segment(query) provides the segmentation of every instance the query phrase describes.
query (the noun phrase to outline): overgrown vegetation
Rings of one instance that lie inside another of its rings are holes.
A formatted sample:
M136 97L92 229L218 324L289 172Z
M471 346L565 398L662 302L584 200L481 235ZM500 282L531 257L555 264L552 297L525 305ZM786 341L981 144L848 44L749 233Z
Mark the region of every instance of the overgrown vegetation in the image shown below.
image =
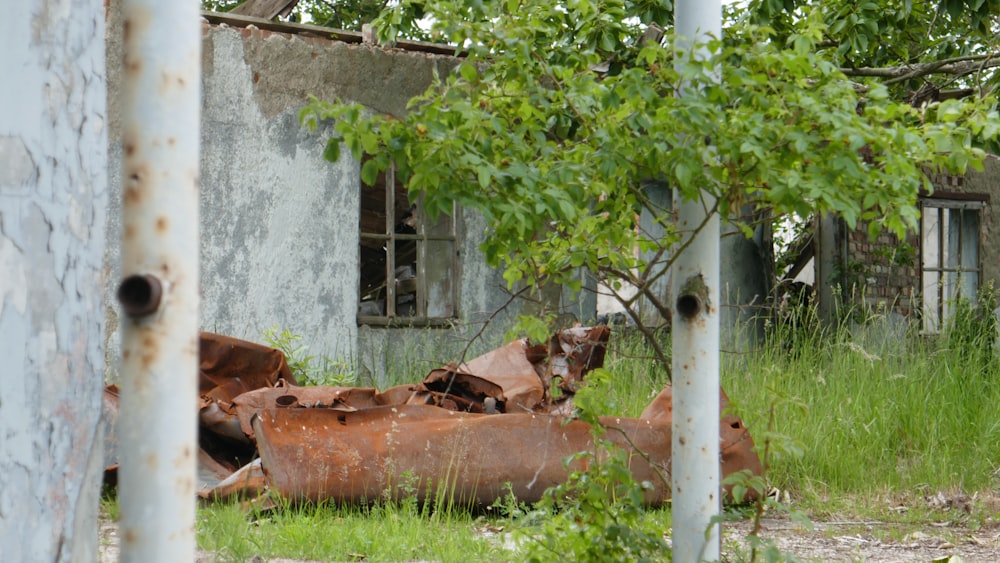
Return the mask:
M217 553L221 561L242 562L252 560L254 556L294 558L321 561L400 561L427 560L451 562L513 560L513 553L504 547L501 541L484 540L477 529L478 524L467 510L424 511L415 501L405 499L398 502L380 502L367 506L289 506L264 513L249 513L238 504L216 505L200 509L198 521L199 548Z
M987 493L996 488L1000 457L1000 428L995 407L1000 401L1000 362L995 354L996 321L981 307L960 306L944 334L929 338L873 312L859 310L838 326L825 330L812 323L774 323L763 346L751 352L724 355L723 386L753 434L769 469L766 481L744 484L772 494L760 507L770 515L797 511L819 521L834 515L899 523L902 531L924 519L957 520L971 527L1000 521L996 508L976 505L957 513L925 501L937 493ZM330 560L398 561L419 559L440 561L579 560L669 560L663 540L670 527L669 509L647 510L636 500L643 488L622 471L627 461L619 451L598 449L580 454L590 459L604 457L550 492L538 506L526 506L508 497L480 513L442 499L422 506L406 492L403 478L394 500L383 498L367 506L288 506L265 513L248 513L237 505L205 506L199 513L199 546L220 553L223 560L245 561L255 555ZM637 415L666 382L642 335L620 331L613 337L605 369L595 373L593 394L583 393L583 417L611 414ZM765 542L755 542L753 551L726 550L734 560L771 560L781 555ZM726 518L753 518L756 507L731 511Z
M263 331L262 337L266 344L283 352L290 369L296 380L301 385L315 385L352 386L357 384L357 378L352 365L347 361L334 360L327 356L316 356L309 354L308 346L300 342L303 337L287 328L282 329L275 325Z
M878 52L856 59L854 51L877 49L863 29L906 29L906 40L922 38L910 31L925 22L938 33L950 10L938 14L928 5L901 7L891 22L868 2L758 2L728 11L722 38L709 39L697 56L671 33L672 3L617 0L554 3L536 0L470 2L451 0L428 3L412 0L385 11L378 22L381 38L387 42L415 27L411 8L424 8L432 32L468 53L453 70L411 101L406 116L374 115L361 105L317 99L299 114L304 126L329 132L324 157L336 162L346 150L360 163L362 180L369 182L390 165L430 216L450 212L455 204L481 212L491 234L480 246L489 264L501 268L510 287L557 283L579 290L583 267L608 288L636 288L613 295L630 311L638 298L648 301L664 320L671 318L670 307L654 289L683 247L669 208L650 186L669 186L680 200L703 202L705 209L751 233L763 210L776 214L835 213L852 228L863 223L873 235L887 228L898 235L917 226L917 194L932 188L927 171L958 173L982 166L983 150L1000 132L994 99L980 94L936 99L915 106L900 95L900 84L917 85L911 76L895 81L852 73L853 60L892 65L912 63ZM636 315L632 320L640 327L656 325Z
M920 335L916 324L904 325L887 314L857 309L840 325L826 331L817 324L776 325L764 347L753 353L729 356L723 379L727 391L737 403L750 429L767 426L769 396L777 392L796 398L805 408L779 403L775 419L777 429L799 441L805 453L801 459L778 461L772 465L771 480L781 488L796 491L800 497L819 499L838 495L871 494L893 490L959 489L978 490L989 487L1000 462L1000 427L993 407L1000 398L1000 369L995 353L997 334L993 310L962 305L941 336Z
M644 492L653 484L634 481L630 469L630 454L603 437L605 430L597 413L608 408L612 379L610 372L600 369L589 374L588 385L578 391L574 398L577 416L590 424L594 443L593 450L580 452L564 460L564 465L582 464L585 469L571 471L566 482L549 489L535 507L534 522L523 528L524 560L534 563L557 561L596 563L610 561L653 561L669 559L669 551L661 521L650 514L664 514L658 511L648 512L643 505ZM660 475L667 482L670 476Z

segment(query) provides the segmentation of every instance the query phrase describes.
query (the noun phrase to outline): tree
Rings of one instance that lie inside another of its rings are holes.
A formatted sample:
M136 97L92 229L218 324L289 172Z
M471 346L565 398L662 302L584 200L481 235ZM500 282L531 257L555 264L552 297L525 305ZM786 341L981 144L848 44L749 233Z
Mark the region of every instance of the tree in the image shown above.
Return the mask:
M307 21L313 24L339 29L360 31L363 24L373 21L389 4L388 0L300 0L295 6L289 18L295 21ZM228 12L246 0L203 0L202 5L205 9L222 12Z
M10 5L0 29L7 45L0 59L0 72L19 79L5 81L0 91L9 108L0 127L0 322L0 353L4 359L0 413L0 545L5 561L87 561L96 558L98 497L103 467L103 443L99 427L104 370L102 280L104 245L104 212L107 196L106 85L104 67L104 8L99 0L72 0L61 10L48 9L49 3L36 0Z
M821 46L838 62L846 76L879 78L898 97L917 105L925 101L986 94L997 84L996 68L1000 63L996 34L997 16L1000 11L1000 0L941 0L937 2L914 2L910 0L894 0L887 2L855 2L828 0L819 4L827 31ZM801 15L812 3L795 0L754 0L746 14L751 21L774 27L777 38L785 38L793 32Z
M917 107L894 97L900 87L843 67L858 54L841 46L863 44L852 28L835 35L829 11L848 2L788 3L795 13L787 17L752 2L751 11L730 10L724 40L711 41L707 61L676 50L668 28L670 4L627 0L584 0L563 5L537 0L449 1L420 4L432 21L431 31L468 52L458 69L412 101L410 113L401 119L367 114L358 106L317 100L303 111L304 122L313 127L324 119L336 119L335 134L327 144L327 158L337 160L342 142L357 160L367 154L361 177L368 182L393 161L413 194L420 193L429 213L447 212L452 201L482 211L493 234L483 246L488 261L504 268L507 283L534 285L555 281L580 289L573 269L585 267L613 289L628 281L668 319L671 308L650 289L681 251L669 211L648 195L645 185L664 182L692 201L710 193L720 214L749 233L754 226L738 213L746 204L780 213L836 212L852 227L864 219L873 233L886 228L899 233L916 226L918 191L931 188L926 170L961 171L982 161L984 143L996 137L999 121L990 95L932 100ZM413 26L412 3L404 2L379 20L381 39L389 41ZM657 229L639 229L634 218L644 212L655 218ZM673 95L681 83L705 93L697 97ZM638 299L619 294L626 306ZM640 329L652 334L637 317Z

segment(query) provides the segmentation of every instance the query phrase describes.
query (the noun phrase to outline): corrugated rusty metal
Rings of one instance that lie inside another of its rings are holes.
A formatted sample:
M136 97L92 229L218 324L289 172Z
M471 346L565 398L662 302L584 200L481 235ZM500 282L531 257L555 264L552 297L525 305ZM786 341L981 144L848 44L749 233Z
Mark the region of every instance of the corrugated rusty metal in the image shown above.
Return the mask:
M516 341L463 364L434 370L420 383L379 390L373 388L296 386L282 354L278 350L210 333L201 334L201 367L199 495L206 498L252 497L269 488L294 499L364 502L382 497L403 481L424 499L443 489L456 500L490 504L509 482L520 500L536 501L547 487L563 481L568 473L562 462L568 455L594 447L589 426L564 415L572 411L572 396L587 372L602 365L609 333L607 327L563 330L542 346ZM658 505L670 497L669 470L671 455L671 391L669 386L655 398L638 419L606 418L607 438L627 450L640 449L654 464L637 455L632 460L636 478L655 484L645 501ZM757 474L761 469L749 433L738 418L728 414L720 424L723 475L746 468ZM545 383L555 380L568 383L555 401ZM722 394L721 410L726 411L727 398Z
M252 390L276 386L281 378L293 386L297 383L286 362L284 354L279 350L251 342L209 332L201 332L199 340L199 394L217 400L230 401L241 394Z
M488 505L503 494L508 482L517 498L527 502L537 501L547 487L563 482L568 474L562 460L575 453L594 449L590 425L547 414L505 414L496 416L448 411L428 405L405 405L341 412L319 409L266 409L252 421L268 485L289 499L317 501L327 499L350 503L370 501L399 492L397 486L405 484L403 494L415 493L420 499L433 499L439 492L456 501ZM669 475L670 425L660 421L633 419L605 419L605 424L624 430L628 440L618 431L608 431L606 438L629 451L635 446L647 454L657 469L638 454L631 459L634 477L654 484L644 500L651 505L659 505L669 497L669 483L659 477Z
M749 431L740 418L731 412L728 396L720 388L720 410L723 414L720 423L720 442L721 472L724 477L744 469L750 470L754 475L760 475L763 470L760 460L754 450L754 442ZM673 395L671 386L666 386L641 413L640 418L650 420L656 420L668 423L672 423L672 403Z

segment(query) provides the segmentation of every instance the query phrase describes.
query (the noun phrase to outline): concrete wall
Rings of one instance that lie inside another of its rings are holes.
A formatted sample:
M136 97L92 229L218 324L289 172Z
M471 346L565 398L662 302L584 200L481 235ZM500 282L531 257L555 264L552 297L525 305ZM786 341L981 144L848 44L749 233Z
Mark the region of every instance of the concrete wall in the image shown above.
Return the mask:
M321 158L325 132L309 133L299 126L298 113L310 96L359 102L375 112L402 115L409 100L426 89L436 73L444 77L456 62L450 57L311 37L205 23L204 27L201 206L202 319L204 329L261 342L261 332L274 324L301 334L311 354L346 360L375 381L405 359L426 357L429 366L453 359L483 320L505 301L501 274L486 266L478 247L487 230L479 215L466 211L459 215L460 253L458 279L460 326L456 329L359 328L356 323L359 277L359 165L347 155L334 165ZM109 303L117 282L121 173L121 126L113 120L110 127L110 167L112 199L108 228L110 243L107 261L113 283L108 284ZM116 108L120 102L121 28L117 7L121 0L112 0L109 15L109 104ZM111 380L118 346L117 311L109 307L108 354ZM490 328L488 348L495 347L508 318L503 314Z
M30 1L7 4L0 28L4 48L0 53L0 98L5 102L0 124L0 356L5 361L0 374L0 556L5 561L93 561L97 555L97 514L102 458L100 427L104 321L101 285L106 199L106 85L104 67L104 14L100 0Z

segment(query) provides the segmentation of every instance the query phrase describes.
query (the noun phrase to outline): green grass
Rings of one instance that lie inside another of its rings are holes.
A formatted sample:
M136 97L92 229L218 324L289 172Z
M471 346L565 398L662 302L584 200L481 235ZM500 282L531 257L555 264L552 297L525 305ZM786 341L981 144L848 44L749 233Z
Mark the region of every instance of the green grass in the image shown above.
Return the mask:
M820 330L812 324L772 327L764 344L754 351L723 353L721 383L759 445L771 436L770 484L787 493L794 504L815 520L877 520L894 523L886 533L902 537L921 523L953 521L970 528L997 517L996 508L978 504L969 512L928 508L923 495L995 491L1000 485L997 474L1000 459L1000 362L994 353L995 324L967 312L942 336L930 337L894 326L877 315L867 314L860 325L855 317L834 329ZM198 538L200 548L218 553L223 560L243 561L255 556L343 561L512 561L520 558L505 545L501 535L482 535L482 528L536 530L538 513L510 501L482 516L448 504L436 511L406 499L367 507L295 506L256 516L233 504L211 505L199 509ZM625 332L614 334L604 368L614 377L599 414L637 416L667 382L667 371L655 361L639 335ZM669 508L649 511L644 520L664 530L670 526ZM669 334L660 335L667 346Z
M415 503L404 501L400 503L376 504L369 507L313 505L291 506L255 515L237 504L221 504L206 506L199 510L198 525L198 543L200 548L218 554L222 561L245 561L256 555L266 558L275 557L328 561L397 561L428 560L448 562L513 560L512 553L504 548L502 536L495 535L488 539L479 531L486 523L461 510L434 511L419 509Z
M769 405L776 404L775 431L785 435L802 447L802 457L784 456L773 460L770 480L778 486L808 496L869 495L893 491L982 490L996 484L994 473L1000 465L1000 364L992 353L992 339L977 334L975 326L956 328L970 332L933 337L897 330L875 318L873 331L842 327L827 335L817 330L794 339L780 330L759 353L726 357L722 383L752 432L766 426Z
M655 396L660 393L669 381L668 372L662 368L652 352L644 343L642 335L635 332L627 332L620 334L613 332L609 345L604 367L614 378L601 414L619 416L638 417ZM657 333L656 335L665 349L669 349L670 337L669 333Z

